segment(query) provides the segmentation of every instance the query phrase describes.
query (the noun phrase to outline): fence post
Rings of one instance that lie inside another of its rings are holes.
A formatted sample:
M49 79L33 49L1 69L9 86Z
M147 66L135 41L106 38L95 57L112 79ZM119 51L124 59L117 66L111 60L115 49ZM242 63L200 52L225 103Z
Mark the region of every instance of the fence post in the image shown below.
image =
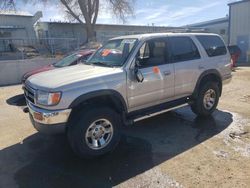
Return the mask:
M81 49L80 48L80 44L79 37L77 37L77 50Z
M52 57L54 57L54 50L53 46L54 40L53 38L50 38L50 42L51 48Z
M22 60L24 60L24 39L22 39Z

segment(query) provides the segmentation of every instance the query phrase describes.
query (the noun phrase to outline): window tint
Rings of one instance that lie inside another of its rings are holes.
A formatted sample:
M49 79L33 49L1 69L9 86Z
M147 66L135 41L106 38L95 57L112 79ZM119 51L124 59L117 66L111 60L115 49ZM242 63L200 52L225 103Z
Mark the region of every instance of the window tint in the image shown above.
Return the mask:
M138 62L140 67L147 67L159 65L167 63L166 62L167 53L166 48L166 41L163 37L163 39L156 39L150 40L144 43L141 47L139 51L138 58Z
M198 59L201 57L197 48L193 42L189 37L170 37L169 40L171 47L171 58L172 62L176 62L187 61L191 60Z
M222 40L217 36L197 36L198 39L206 51L209 57L219 56L221 55L225 55L227 52L226 48Z

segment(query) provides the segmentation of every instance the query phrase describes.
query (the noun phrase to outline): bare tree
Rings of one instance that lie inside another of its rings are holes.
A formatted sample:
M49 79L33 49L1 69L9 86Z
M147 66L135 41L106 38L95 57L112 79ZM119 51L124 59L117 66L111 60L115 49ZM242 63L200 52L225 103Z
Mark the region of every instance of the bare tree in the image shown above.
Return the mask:
M16 11L15 3L14 0L0 0L0 11Z
M64 7L66 12L69 16L83 25L87 26L86 27L88 41L94 41L96 40L95 33L95 27L99 12L100 12L101 4L103 4L106 6L102 6L112 14L116 16L119 19L124 22L126 21L127 16L132 15L133 15L134 11L134 6L135 0L101 0L103 1L97 0L59 0L60 2ZM22 0L27 3L30 1L40 1L38 0ZM51 0L39 0L45 2L49 1L53 1Z

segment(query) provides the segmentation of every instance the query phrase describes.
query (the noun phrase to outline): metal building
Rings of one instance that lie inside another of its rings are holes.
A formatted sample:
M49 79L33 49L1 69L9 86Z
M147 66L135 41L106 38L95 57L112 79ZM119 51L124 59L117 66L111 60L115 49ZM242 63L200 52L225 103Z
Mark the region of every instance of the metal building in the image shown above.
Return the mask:
M59 22L38 22L35 26L36 33L38 38L78 38L80 42L81 43L85 43L87 41L86 26L79 23ZM111 38L123 35L136 34L145 33L174 31L179 28L174 27L170 27L150 26L126 25L122 25L114 24L116 25L106 24L96 24L95 29L97 41L102 42L104 42Z
M229 4L229 43L232 45L237 45L241 48L242 52L239 62L243 64L248 63L246 62L250 63L250 0L244 0L235 2Z

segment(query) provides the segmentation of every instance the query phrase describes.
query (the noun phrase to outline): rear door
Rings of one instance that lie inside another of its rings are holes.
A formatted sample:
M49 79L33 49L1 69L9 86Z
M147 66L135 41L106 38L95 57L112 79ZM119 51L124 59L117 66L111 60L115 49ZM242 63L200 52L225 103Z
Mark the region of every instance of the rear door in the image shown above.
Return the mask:
M172 64L168 64L167 42L166 38L158 38L156 39L152 39L145 42L140 48L137 54L137 67L142 74L144 78L143 82L138 82L135 80L128 80L128 99L129 107L131 111L156 105L169 98L174 96L174 69Z
M177 36L175 37L169 37L170 53L170 60L174 67L175 73L175 87L174 89L175 93L175 97L178 98L190 95L193 91L197 80L201 72L199 65L200 66L201 57L198 49L191 37L185 36Z

